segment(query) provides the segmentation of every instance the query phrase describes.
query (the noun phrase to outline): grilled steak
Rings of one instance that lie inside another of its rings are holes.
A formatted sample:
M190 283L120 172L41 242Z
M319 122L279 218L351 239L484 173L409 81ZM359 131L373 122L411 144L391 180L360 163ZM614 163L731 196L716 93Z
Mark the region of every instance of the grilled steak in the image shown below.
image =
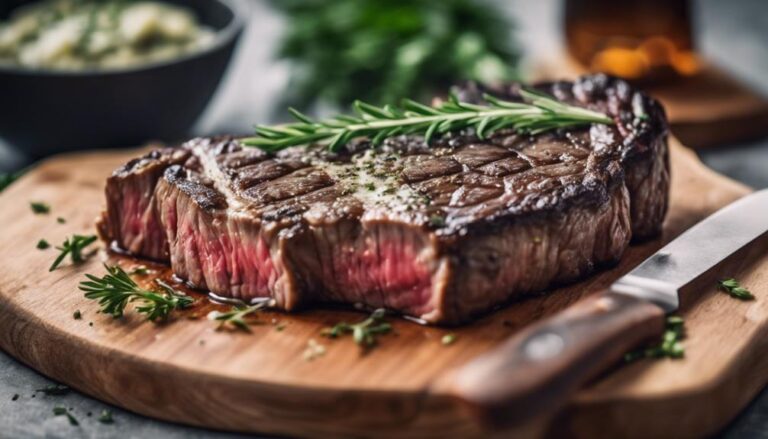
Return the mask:
M397 310L433 323L458 324L518 296L577 279L619 259L632 238L643 239L658 233L666 210L669 179L665 115L658 103L617 79L595 74L575 81L546 84L538 87L559 99L607 113L617 122L615 126L597 125L530 136L500 130L484 141L468 132L450 135L427 147L418 136L390 138L373 150L364 139L351 143L343 153L333 154L320 147L296 147L271 155L227 137L195 139L178 148L158 149L119 168L107 182L107 208L99 228L103 237L137 256L170 262L175 274L196 286L223 295L247 300L272 296L285 311L320 302L358 303ZM459 90L464 100L481 101L481 88L470 84ZM509 100L518 99L516 85L489 91Z

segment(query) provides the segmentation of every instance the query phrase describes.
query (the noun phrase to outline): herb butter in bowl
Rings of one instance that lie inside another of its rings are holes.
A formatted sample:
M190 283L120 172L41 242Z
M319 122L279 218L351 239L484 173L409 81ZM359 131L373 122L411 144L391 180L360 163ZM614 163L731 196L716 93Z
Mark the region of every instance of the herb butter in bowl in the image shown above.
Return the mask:
M3 4L0 8L0 94L7 105L0 106L0 137L29 155L38 156L73 149L135 145L151 139L174 140L185 136L212 96L226 68L243 27L241 9L236 0L143 1L133 0L43 0L14 7Z

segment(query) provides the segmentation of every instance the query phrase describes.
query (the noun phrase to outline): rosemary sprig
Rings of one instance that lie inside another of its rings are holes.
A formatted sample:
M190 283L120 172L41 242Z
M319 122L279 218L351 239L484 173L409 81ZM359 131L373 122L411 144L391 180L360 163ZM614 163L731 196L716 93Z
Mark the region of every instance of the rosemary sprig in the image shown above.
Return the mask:
M75 234L71 238L67 238L61 246L56 247L60 252L49 269L49 272L55 270L63 261L70 254L72 262L76 264L83 262L84 259L83 250L88 246L97 240L97 236L93 235L84 236Z
M246 332L250 332L249 323L253 322L254 314L258 311L274 306L274 301L269 300L246 306L233 306L232 310L227 312L212 311L208 316L208 320L219 321L219 328L223 328L227 326L233 327L242 330Z
M137 307L136 311L147 316L147 319L154 322L166 320L173 310L186 308L193 304L194 299L177 291L159 279L155 281L161 291L143 289L137 285L123 269L118 266L104 266L109 273L101 278L86 273L88 281L84 281L79 284L79 289L85 292L85 297L94 300L98 300L102 312L110 315L114 318L120 318L124 313L125 307L129 302L140 301L141 305Z
M718 288L723 291L727 293L732 297L737 299L746 301L755 299L755 296L747 289L742 287L736 279L732 278L722 280L718 281Z
M364 348L369 348L374 346L377 342L377 336L391 331L391 325L383 320L387 311L383 309L376 309L366 320L353 324L342 322L337 324L332 327L323 329L321 334L330 338L337 338L343 335L351 333L355 342Z
M666 358L678 359L684 356L685 350L682 341L685 337L684 320L678 316L669 316L666 321L666 328L661 341L644 349L633 351L625 354L624 358L625 362L632 362L644 358Z
M292 146L317 143L327 144L330 151L337 151L353 138L364 136L369 137L374 145L380 144L385 138L405 134L422 134L427 144L437 135L472 127L479 138L484 139L489 133L505 128L511 128L522 133L536 134L553 129L584 125L592 123L612 124L612 120L603 114L580 107L568 105L538 91L522 90L521 95L526 102L509 102L485 94L487 106L462 102L454 95L436 107L427 106L408 99L404 100L401 108L391 106L377 107L358 100L354 105L355 115L340 115L330 120L316 121L292 108L290 112L297 122L279 126L256 126L256 137L244 139L243 144L258 147L266 151L276 151Z

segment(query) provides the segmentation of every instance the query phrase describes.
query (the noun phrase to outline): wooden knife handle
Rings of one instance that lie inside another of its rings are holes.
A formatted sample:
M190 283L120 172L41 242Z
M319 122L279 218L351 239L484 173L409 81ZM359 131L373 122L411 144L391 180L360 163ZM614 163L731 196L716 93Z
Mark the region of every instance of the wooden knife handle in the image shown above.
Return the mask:
M450 393L467 407L485 425L495 427L512 427L554 412L567 402L570 396L588 381L645 340L664 331L664 313L661 308L649 302L632 297L605 291L586 299L565 310L522 331L499 348L484 355L462 367L456 372L450 385Z

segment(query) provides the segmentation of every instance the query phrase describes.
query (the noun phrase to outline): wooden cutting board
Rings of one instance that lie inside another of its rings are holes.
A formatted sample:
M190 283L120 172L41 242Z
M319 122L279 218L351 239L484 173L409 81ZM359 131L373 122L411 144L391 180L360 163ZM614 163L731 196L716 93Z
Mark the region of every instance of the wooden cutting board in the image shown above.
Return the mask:
M445 395L445 373L492 348L529 322L551 314L610 283L676 235L720 207L750 191L704 167L691 152L673 141L671 210L661 239L628 249L620 265L576 284L516 303L469 326L452 329L425 327L403 320L393 321L395 333L381 338L380 346L364 355L350 338L332 340L321 337L320 329L342 320L357 321L364 315L350 311L320 310L292 314L270 313L261 317L265 324L253 327L252 333L217 331L210 320L181 318L160 326L145 322L132 313L119 321L98 313L96 304L84 298L76 286L86 273L103 274L103 252L79 266L66 265L50 274L47 270L56 252L34 248L40 237L57 244L73 233L94 233L94 220L103 205L103 182L112 169L134 155L137 151L81 153L56 157L44 162L0 195L0 259L0 348L42 373L97 398L147 416L217 429L309 436L447 437L487 435ZM735 275L759 297L755 302L740 302L708 285L681 312L688 324L685 360L646 360L616 368L579 393L552 425L549 434L598 437L698 436L718 431L763 387L768 377L768 282L768 258L763 250L759 257L741 261L737 271L722 274ZM309 362L302 356L310 339L324 345L326 353ZM29 201L45 201L53 207L50 215L33 215ZM443 345L440 338L451 331L458 336L454 345ZM82 319L73 319L74 310L82 311ZM66 218L66 224L57 224L56 217Z

